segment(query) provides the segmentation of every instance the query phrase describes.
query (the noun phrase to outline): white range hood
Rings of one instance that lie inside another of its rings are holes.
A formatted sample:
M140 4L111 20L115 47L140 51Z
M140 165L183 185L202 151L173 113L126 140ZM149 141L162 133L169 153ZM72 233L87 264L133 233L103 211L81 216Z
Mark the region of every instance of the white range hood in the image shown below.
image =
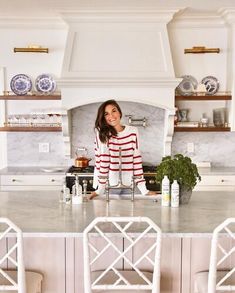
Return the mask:
M68 13L61 15L69 27L67 42L61 78L58 82L61 91L63 108L67 111L82 105L104 101L113 98L119 101L137 102L165 109L164 134L164 155L171 154L171 144L174 126L174 101L175 89L181 80L175 78L167 30L167 24L179 9L170 10L146 11L87 11ZM70 155L70 142L69 115L65 115L63 121L63 132L67 155Z

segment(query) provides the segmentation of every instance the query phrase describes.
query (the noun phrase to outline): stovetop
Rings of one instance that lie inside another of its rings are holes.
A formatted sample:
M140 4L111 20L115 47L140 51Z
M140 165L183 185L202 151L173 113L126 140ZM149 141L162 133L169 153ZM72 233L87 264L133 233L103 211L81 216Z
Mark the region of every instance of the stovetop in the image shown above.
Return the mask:
M73 174L78 173L76 174L85 173L93 173L94 171L94 166L81 167L71 166L67 171L67 173L71 173Z
M143 165L143 172L146 173L156 173L157 167L154 165L155 166L151 165L152 166L148 165Z
M67 173L74 174L79 174L84 173L84 175L90 173L92 173L93 175L94 170L94 166L90 166L82 168L81 167L71 166L67 171ZM143 172L146 173L156 173L156 171L157 167L155 166L144 165L143 168Z

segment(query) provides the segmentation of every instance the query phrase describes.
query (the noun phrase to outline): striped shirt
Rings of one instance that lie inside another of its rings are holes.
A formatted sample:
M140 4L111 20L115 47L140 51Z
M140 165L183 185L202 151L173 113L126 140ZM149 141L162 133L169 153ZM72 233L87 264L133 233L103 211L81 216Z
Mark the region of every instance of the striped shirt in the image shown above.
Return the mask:
M101 143L99 139L99 132L96 133L95 148L95 159L94 182L93 187L96 188L98 187L97 194L103 194L105 186L106 179L99 178L99 176L108 176L110 185L112 186L118 184L119 177L119 173L120 161L121 161L121 174L122 183L125 185L130 186L132 179L132 175L136 176L141 177L135 180L138 188L142 194L146 194L148 192L145 181L143 176L142 159L139 147L139 140L138 131L136 127L125 125L125 129L117 134L117 136L112 136L107 143ZM120 159L119 153L121 150L121 160Z

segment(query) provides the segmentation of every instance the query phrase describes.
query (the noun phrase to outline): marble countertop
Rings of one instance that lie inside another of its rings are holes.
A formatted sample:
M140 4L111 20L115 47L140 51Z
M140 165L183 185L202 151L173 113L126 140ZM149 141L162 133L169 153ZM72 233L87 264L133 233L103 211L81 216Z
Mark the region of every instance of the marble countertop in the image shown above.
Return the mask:
M40 166L42 167L34 166L28 166L26 167L8 167L1 169L0 170L0 175L33 175L54 174L65 174L69 167L67 166L50 166L52 167L44 166L46 167ZM235 175L235 167L214 167L208 168L204 167L202 168L198 168L200 175L225 175L223 174L230 175ZM53 169L56 171L52 172L46 172L43 170L47 170L48 169ZM57 172L56 169L61 169Z
M164 237L210 237L214 228L224 220L229 217L235 216L235 196L234 192L209 192L197 191L193 193L190 203L187 205L182 205L178 208L161 207L160 201L155 202L149 197L146 199L140 199L133 202L124 199L120 200L114 199L108 203L103 199L92 200L79 205L67 205L59 202L59 192L55 191L13 191L9 192L0 192L0 197L1 201L0 208L0 216L9 218L17 224L22 230L25 237L32 237L36 236L47 237L81 237L83 229L97 216L147 216L160 226L163 232Z
M35 166L29 166L25 167L8 167L1 169L0 170L0 175L36 175L55 174L65 174L69 167L65 166L50 166L52 167L46 166L39 166L41 167Z

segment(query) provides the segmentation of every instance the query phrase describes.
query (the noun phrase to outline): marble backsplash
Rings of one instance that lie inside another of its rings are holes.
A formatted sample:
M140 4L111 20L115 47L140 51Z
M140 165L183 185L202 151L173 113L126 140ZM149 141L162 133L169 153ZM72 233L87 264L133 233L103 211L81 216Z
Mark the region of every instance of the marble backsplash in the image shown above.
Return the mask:
M77 147L86 147L88 150L88 156L94 158L94 124L99 103L96 103L76 108L71 111L72 122L72 158L66 158L64 148L62 133L26 132L9 132L7 136L8 152L7 154L8 166L69 166L73 164L75 155L75 151ZM179 153L190 156L195 162L204 161L211 161L213 166L222 166L235 167L235 159L233 155L235 152L235 132L188 132L182 133L175 133L173 137L172 148L172 154ZM148 124L147 128L139 127L140 141L143 159L143 163L154 164L158 164L161 160L163 153L163 136L164 110L159 108L141 104L128 102L119 102L123 112L123 123L127 123L127 119L125 115L133 115L134 118L147 118ZM39 153L39 143L48 142L50 145L50 153ZM194 153L187 153L187 145L188 141L194 143Z
M123 124L127 124L128 119L125 115L131 115L135 118L147 118L147 127L138 127L140 139L140 145L142 153L143 162L147 164L157 164L161 159L163 155L163 141L164 129L163 125L164 121L164 110L162 109L138 103L126 102L118 102L123 112L122 120ZM75 108L72 111L72 155L74 156L77 147L86 147L88 151L88 155L90 158L94 158L94 141L95 135L94 130L94 126L98 108L101 103L95 103ZM94 164L93 160L90 164Z

